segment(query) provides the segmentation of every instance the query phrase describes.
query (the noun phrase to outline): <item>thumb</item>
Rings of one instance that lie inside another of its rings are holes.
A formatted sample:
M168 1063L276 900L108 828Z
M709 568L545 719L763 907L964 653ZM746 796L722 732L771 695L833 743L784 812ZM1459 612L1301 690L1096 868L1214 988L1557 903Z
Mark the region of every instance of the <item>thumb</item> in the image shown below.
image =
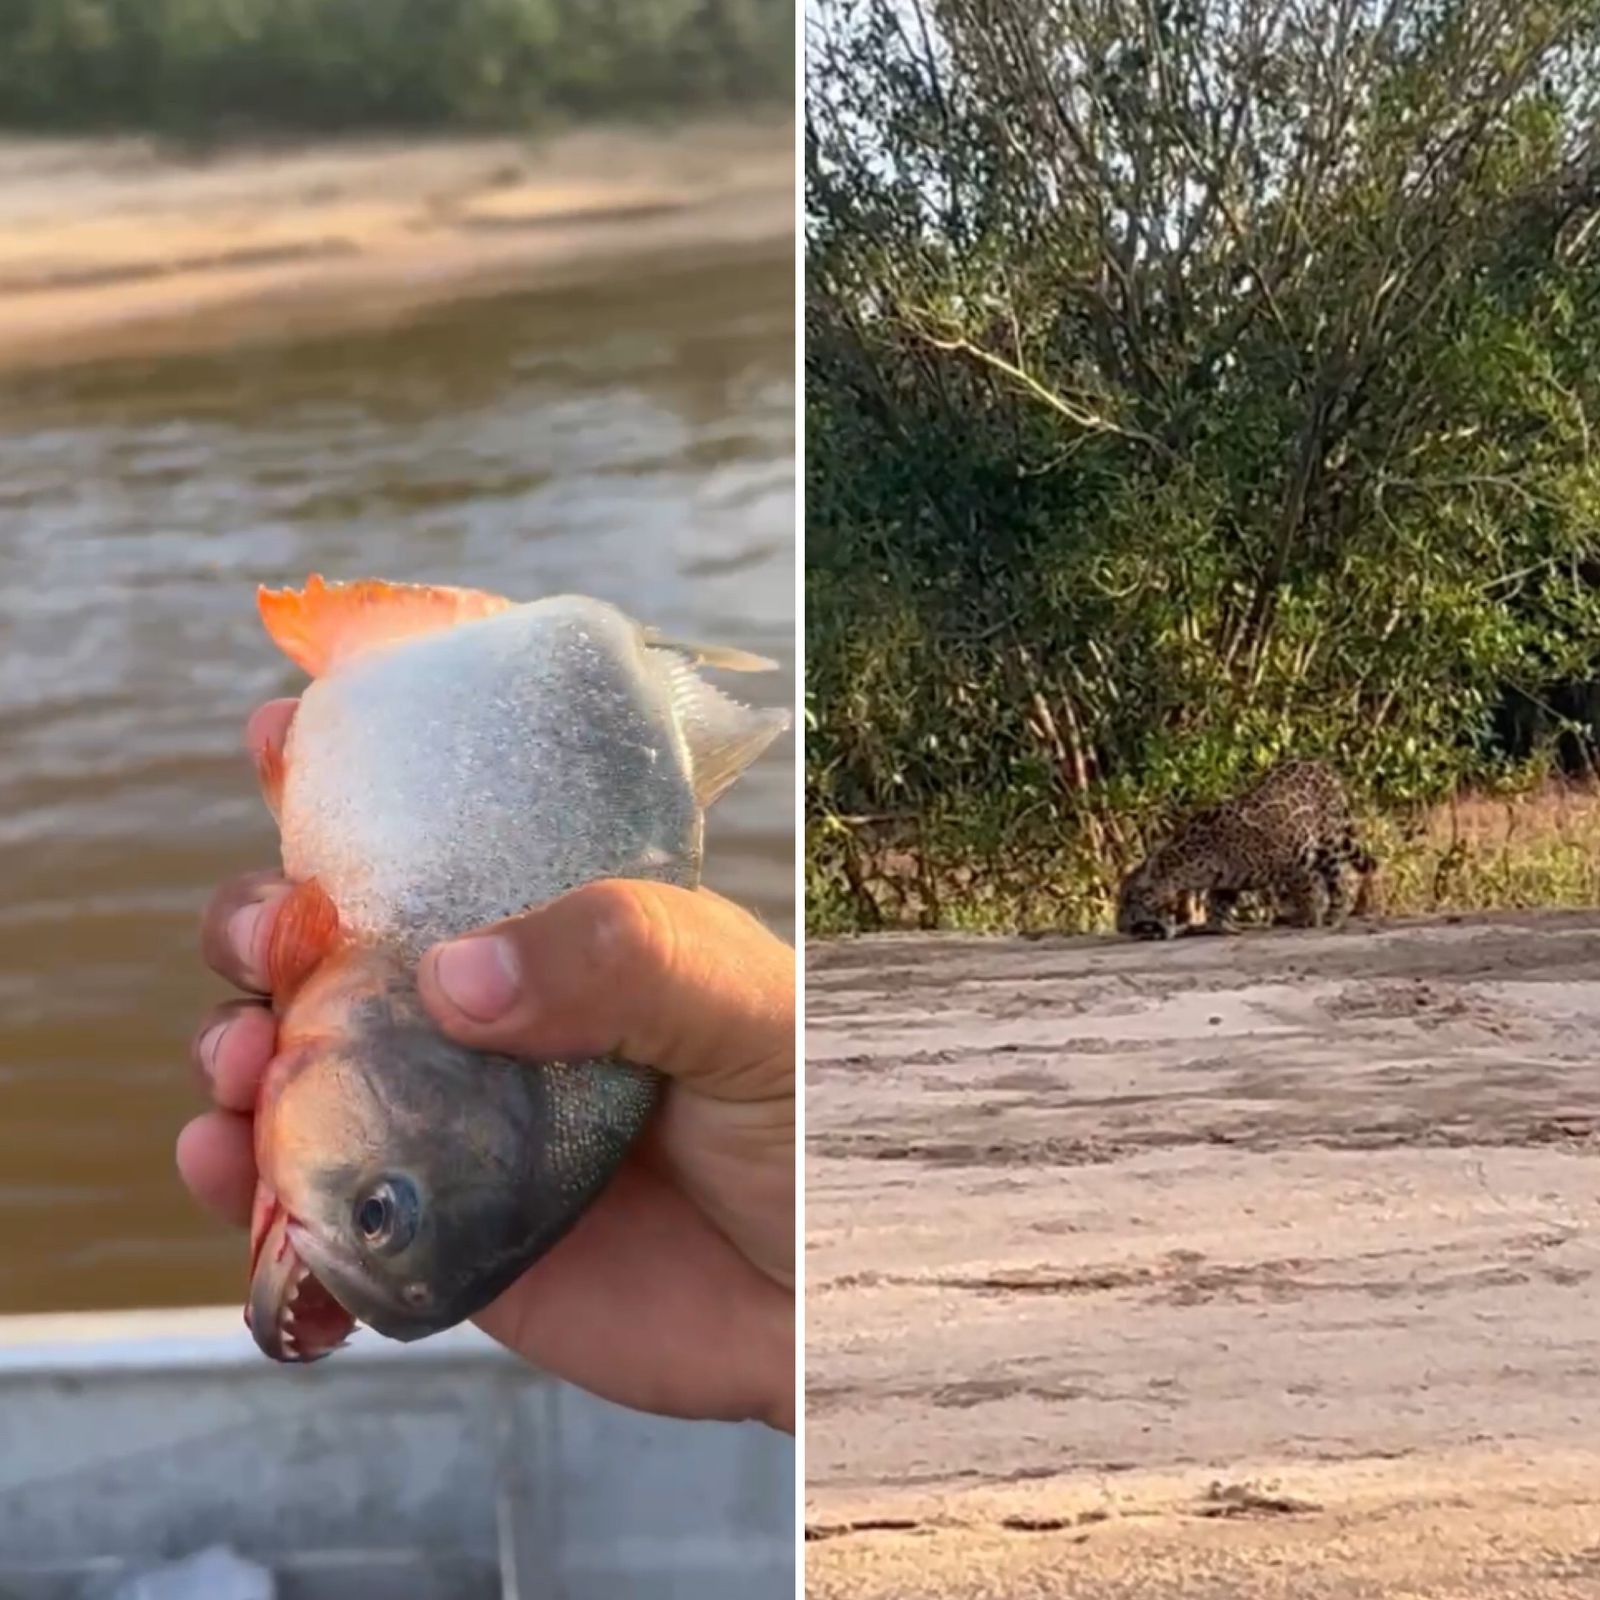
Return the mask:
M419 966L418 985L424 1003L444 1033L472 1047L535 1059L577 1059L613 1056L658 1070L709 1097L746 1101L793 1095L795 952L744 911L718 895L649 882L610 880L582 887L530 912L430 949Z

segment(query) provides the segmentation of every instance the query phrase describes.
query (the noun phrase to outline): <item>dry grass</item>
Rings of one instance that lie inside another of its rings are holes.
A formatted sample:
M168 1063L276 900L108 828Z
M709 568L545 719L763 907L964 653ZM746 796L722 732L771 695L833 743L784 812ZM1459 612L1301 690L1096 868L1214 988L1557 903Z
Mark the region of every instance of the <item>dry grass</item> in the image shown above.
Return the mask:
M1432 810L1418 823L1383 818L1370 825L1371 845L1380 862L1380 905L1385 913L1396 915L1452 911L1575 907L1600 904L1600 788L1592 783L1550 782L1534 792L1512 796L1466 794Z

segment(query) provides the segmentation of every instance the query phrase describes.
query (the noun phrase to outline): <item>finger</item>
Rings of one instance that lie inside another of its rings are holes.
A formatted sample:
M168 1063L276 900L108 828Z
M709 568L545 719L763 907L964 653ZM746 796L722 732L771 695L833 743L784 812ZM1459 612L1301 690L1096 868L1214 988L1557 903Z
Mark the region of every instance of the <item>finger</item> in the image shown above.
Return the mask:
M677 1189L637 1167L625 1165L566 1237L475 1320L483 1330L533 1364L625 1405L660 1414L744 1420L755 1416L792 1431L794 1383L794 1297L759 1274Z
M759 1099L793 1093L795 953L747 913L717 895L648 882L613 880L583 887L543 907L427 952L419 968L420 995L442 1029L465 1044L533 1058L585 1058L611 1055L649 1065L724 1099Z
M249 1223L256 1180L251 1119L224 1111L210 1111L191 1121L179 1134L175 1154L178 1171L189 1191L202 1205L228 1223L244 1228Z
M265 870L246 874L227 883L214 894L201 917L201 954L208 967L237 987L256 994L267 993L266 960L274 904L289 888L280 872Z
M208 1013L191 1041L191 1060L208 1092L220 1108L246 1113L254 1108L260 1081L276 1050L276 1022L269 1007L258 1000L232 1000L216 1007Z

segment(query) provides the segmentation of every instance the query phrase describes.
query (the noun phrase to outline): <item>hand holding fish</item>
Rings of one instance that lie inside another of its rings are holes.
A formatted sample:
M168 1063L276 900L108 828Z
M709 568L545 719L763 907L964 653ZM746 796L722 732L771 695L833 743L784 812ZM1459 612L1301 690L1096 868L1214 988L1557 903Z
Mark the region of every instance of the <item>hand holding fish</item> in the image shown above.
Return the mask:
M794 1120L794 952L743 911L708 891L615 879L581 888L529 913L429 950L418 967L418 993L437 1028L463 1045L532 1061L613 1057L658 1069L668 1082L652 1128L569 1234L475 1319L489 1334L535 1364L616 1402L663 1414L793 1424ZM277 1047L277 1024L265 998L226 1002L202 1022L192 1053L217 1107L188 1124L177 1141L179 1170L196 1198L232 1223L247 1224L257 1180L251 1120L261 1081ZM217 892L204 917L202 943L208 965L251 996L264 996L275 922L288 888L276 873L237 879ZM279 700L253 717L249 738L257 751L281 747L295 704Z
M277 1361L315 1362L338 1350L357 1323L408 1342L472 1319L550 1368L635 1407L789 1421L792 1371L793 954L737 909L700 892L704 813L790 721L787 711L744 706L701 673L768 671L774 663L734 648L674 640L599 600L566 594L523 603L474 589L368 580L331 584L313 574L300 589L260 589L257 603L268 637L313 680L297 699L262 708L247 731L262 796L280 830L283 877L252 876L225 889L206 920L207 959L240 986L271 1001L217 1014L196 1045L224 1116L186 1129L179 1162L199 1190L239 1206L240 1173L253 1173L246 1321L262 1353Z

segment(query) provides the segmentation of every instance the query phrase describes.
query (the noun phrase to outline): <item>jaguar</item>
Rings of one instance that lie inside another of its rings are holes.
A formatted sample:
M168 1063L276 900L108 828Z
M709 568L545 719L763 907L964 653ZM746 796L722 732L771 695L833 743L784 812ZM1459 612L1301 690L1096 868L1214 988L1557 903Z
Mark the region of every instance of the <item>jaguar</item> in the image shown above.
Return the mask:
M1351 911L1360 916L1370 908L1376 863L1359 841L1345 786L1326 762L1299 760L1280 763L1243 794L1197 812L1120 882L1115 923L1119 933L1143 939L1169 939L1191 921L1197 904L1204 907L1203 930L1220 934L1236 932L1235 909L1246 893L1278 902L1289 922L1305 927L1338 926ZM1353 873L1358 881L1353 905L1349 880Z

